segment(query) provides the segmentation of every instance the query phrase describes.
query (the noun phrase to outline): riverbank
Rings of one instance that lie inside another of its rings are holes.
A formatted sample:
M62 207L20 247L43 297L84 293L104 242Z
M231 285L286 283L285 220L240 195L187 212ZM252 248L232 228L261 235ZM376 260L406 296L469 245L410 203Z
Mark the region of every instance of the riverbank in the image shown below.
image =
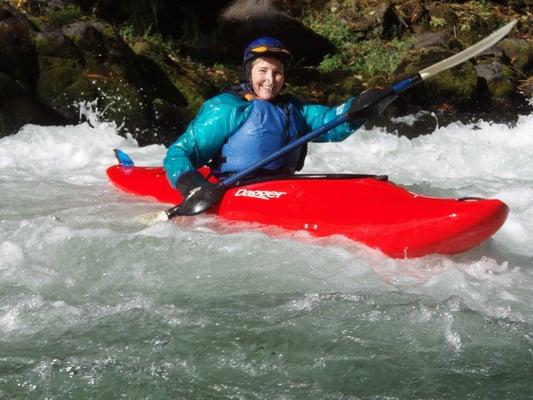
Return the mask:
M443 122L480 116L492 118L498 115L511 122L519 115L530 113L533 109L528 100L533 92L533 49L530 5L516 0L505 6L491 1L446 2L434 1L367 1L362 4L351 1L308 2L297 7L288 1L183 1L176 4L170 1L144 1L118 5L112 2L83 0L38 1L34 0L3 0L0 4L0 57L0 136L12 134L26 123L62 125L77 123L81 120L80 104L91 104L103 112L104 117L120 125L122 134L129 133L141 143L169 143L181 133L205 99L215 95L221 88L241 78L240 53L247 40L268 33L287 41L295 56L286 90L310 102L334 105L366 89L385 87L470 45L512 19L518 19L517 28L490 51L405 93L376 124L390 125L390 121L409 115L428 113ZM397 133L414 136L430 131L424 127L403 129Z

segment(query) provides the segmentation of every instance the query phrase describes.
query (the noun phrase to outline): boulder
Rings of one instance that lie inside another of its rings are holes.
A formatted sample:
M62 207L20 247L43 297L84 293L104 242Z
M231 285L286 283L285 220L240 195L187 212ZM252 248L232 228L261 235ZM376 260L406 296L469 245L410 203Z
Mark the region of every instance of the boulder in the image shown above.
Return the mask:
M471 62L465 62L454 68L440 73L407 91L404 95L411 102L425 108L440 107L445 103L448 110L465 110L474 103L478 85L476 72ZM446 45L434 45L426 47L414 47L408 51L394 73L396 81L415 75L424 68L434 64L454 54Z
M37 64L37 56L32 38L35 32L32 25L23 14L13 7L4 3L0 3L0 70L12 77L24 85L31 91L35 86L38 73Z
M409 30L409 26L398 13L394 5L389 1L383 1L378 4L376 11L376 21L379 27L378 32L380 37L388 40L401 37L403 33Z
M51 107L38 99L18 82L7 75L0 72L0 138L16 132L25 124L54 125L64 125L75 122L57 112Z
M510 60L511 65L527 77L533 75L533 40L529 40L514 38L506 38L499 43L499 46Z
M316 65L321 61L326 54L336 53L336 47L327 39L319 35L305 26L298 20L278 10L271 0L236 0L220 15L219 22L220 31L231 45L230 50L234 63L240 64L242 57L242 51L249 42L261 36L272 36L284 41L291 51L297 63Z
M1 92L0 115L2 134L11 134L26 123L52 124L57 123L74 123L79 119L79 102L95 102L104 119L113 120L125 131L132 133L142 144L154 142L152 137L169 130L173 138L183 125L177 116L172 130L168 109L189 107L187 100L158 64L148 58L135 54L112 27L107 23L95 21L79 21L59 27L43 22L40 29L31 23L22 13L9 5L1 5L0 10L0 39L4 45L0 47L0 88ZM49 15L43 17L43 21L49 21Z
M475 66L475 69L478 77L482 78L486 83L490 96L495 100L500 100L510 98L513 94L516 84L516 80L512 71L510 68L499 61L496 60L488 63L481 63Z

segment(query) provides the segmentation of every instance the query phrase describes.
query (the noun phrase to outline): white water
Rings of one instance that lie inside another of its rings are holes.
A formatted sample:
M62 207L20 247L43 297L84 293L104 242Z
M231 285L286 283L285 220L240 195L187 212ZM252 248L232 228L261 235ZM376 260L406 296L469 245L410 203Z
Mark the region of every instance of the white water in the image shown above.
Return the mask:
M106 181L105 168L114 163L113 148L125 149L139 165L160 165L166 149L161 146L138 147L134 140L117 136L115 126L92 119L93 127L87 125L56 127L26 126L15 135L0 139L0 374L0 398L297 398L344 398L490 398L527 398L533 391L533 336L533 116L526 116L513 127L482 122L473 125L453 124L412 140L377 130L361 130L343 143L311 145L305 172L345 172L382 174L416 192L448 197L477 196L499 198L507 203L511 212L503 228L486 244L454 257L436 256L397 261L341 238L311 239L301 233L270 236L256 227L230 226L212 216L186 217L146 227L135 217L167 207L121 193Z

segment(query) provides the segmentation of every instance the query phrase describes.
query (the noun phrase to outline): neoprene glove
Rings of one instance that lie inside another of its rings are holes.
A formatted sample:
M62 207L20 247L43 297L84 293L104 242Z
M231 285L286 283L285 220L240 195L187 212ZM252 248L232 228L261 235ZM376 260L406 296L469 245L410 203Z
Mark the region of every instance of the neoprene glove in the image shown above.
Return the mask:
M192 215L200 213L206 210L218 201L224 192L220 185L216 185L209 182L196 170L191 170L182 174L178 179L176 183L176 189L185 197L179 207L179 215Z
M205 186L210 183L204 178L204 176L196 170L189 170L184 173L180 176L176 182L176 189L186 198L194 188L201 188Z
M398 95L393 89L385 89L383 90L368 90L361 93L351 105L348 111L348 119L351 121L365 121L381 114L390 103L395 100Z

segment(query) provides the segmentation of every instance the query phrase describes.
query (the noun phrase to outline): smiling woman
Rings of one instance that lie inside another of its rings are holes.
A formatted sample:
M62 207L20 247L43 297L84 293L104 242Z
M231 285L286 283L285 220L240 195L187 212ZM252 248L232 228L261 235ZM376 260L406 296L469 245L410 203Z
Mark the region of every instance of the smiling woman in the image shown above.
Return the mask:
M251 79L253 91L258 98L264 100L272 100L277 96L283 87L284 81L284 68L282 63L274 57L261 57L253 61L251 71Z
M292 57L291 53L281 40L270 37L262 37L251 42L243 52L243 80L239 83L228 87L220 94L205 102L183 135L170 146L164 161L164 166L169 182L182 194L188 193L192 185L201 186L204 179L196 170L203 165L209 165L215 176L221 180L240 172L262 160L309 132L323 126L349 110L354 98L335 108L319 105L304 104L292 95L282 93ZM294 173L303 167L306 154L306 144L301 146L267 164L255 175L268 176ZM313 141L328 142L344 140L361 125L355 122L345 122L327 131Z

